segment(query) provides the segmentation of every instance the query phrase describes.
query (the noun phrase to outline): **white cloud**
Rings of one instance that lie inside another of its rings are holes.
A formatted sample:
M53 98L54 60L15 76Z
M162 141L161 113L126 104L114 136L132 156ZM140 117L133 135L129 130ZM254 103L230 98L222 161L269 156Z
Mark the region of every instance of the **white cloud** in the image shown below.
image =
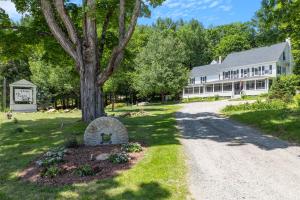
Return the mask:
M221 3L218 1L214 1L207 7L212 8L213 8L219 5Z
M223 5L219 6L220 9L226 12L231 10L232 8L232 6L230 5Z
M11 19L16 21L20 19L22 15L19 13L17 11L15 7L14 3L8 0L6 1L0 0L0 8L4 9L7 14L8 14Z

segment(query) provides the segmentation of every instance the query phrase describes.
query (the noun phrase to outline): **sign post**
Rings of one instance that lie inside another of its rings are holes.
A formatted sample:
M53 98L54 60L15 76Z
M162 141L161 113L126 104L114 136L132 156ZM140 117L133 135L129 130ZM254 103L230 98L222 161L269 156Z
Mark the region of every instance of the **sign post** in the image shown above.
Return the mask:
M2 110L5 111L6 109L6 79L4 76L3 83L3 99Z

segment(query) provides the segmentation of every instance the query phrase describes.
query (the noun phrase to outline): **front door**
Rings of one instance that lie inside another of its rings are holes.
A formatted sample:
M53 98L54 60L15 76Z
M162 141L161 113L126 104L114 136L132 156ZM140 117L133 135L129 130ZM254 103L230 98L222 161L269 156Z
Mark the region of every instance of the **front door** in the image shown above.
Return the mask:
M234 85L234 94L236 95L240 95L241 89L241 83L239 82L235 82Z

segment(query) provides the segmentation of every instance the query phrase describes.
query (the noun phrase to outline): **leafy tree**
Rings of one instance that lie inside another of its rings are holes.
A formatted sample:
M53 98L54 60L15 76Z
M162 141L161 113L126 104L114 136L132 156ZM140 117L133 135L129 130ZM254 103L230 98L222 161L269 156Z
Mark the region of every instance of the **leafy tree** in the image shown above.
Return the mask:
M182 22L180 23L181 25L178 29L177 33L181 41L185 44L187 52L187 64L190 68L210 63L212 59L212 54L211 50L207 36L206 31L202 25L196 20L191 20L190 22L186 23Z
M299 75L296 75L292 74L294 75L282 76L278 78L277 78L271 87L270 93L269 94L269 98L272 99L279 99L289 102L287 101L291 101L293 96L296 94L296 89L299 87L300 83L300 79Z
M82 118L84 122L88 122L99 116L104 115L102 88L103 85L118 67L123 59L124 55L124 51L134 31L136 25L137 19L141 13L141 9L145 13L149 12L145 3L140 0L135 0L135 4L132 0L120 0L118 4L116 0L102 1L88 0L82 1L82 9L75 9L79 14L77 19L72 19L72 12L68 12L71 4L65 4L64 0L43 0L39 2L35 0L14 0L19 11L26 11L30 13L39 20L42 13L47 24L51 32L60 45L73 60L75 62L76 70L80 77ZM118 22L118 33L117 42L114 46L110 54L107 58L108 61L105 68L101 65L104 58L107 38L107 33L110 25L117 25ZM151 0L150 5L157 5L162 3L162 0ZM102 26L99 41L98 37L99 26ZM98 23L99 20L103 22L102 24ZM71 8L77 6L72 4ZM129 21L128 26L125 23Z
M300 0L277 0L279 1L271 0L263 0L261 8L256 14L256 21L258 25L259 31L265 34L265 35L269 32L275 33L275 38L273 35L269 35L272 41L277 40L275 41L281 40L282 42L284 38L291 37L292 41L294 58L297 66L295 69L295 74L300 74L300 38L299 34L300 28Z
M252 48L251 47L250 43L245 35L241 35L233 34L235 35L230 35L226 36L221 39L219 44L216 47L215 52L215 56L222 56L223 58L227 56L229 54L233 52L237 52L245 50Z
M158 32L154 32L149 39L149 41L146 46L138 55L136 59L136 71L133 80L133 86L138 92L139 96L145 97L151 94L160 94L163 102L165 94L170 94L174 95L181 91L183 87L187 82L188 78L188 72L187 68L182 64L186 62L187 56L184 44L177 38L173 32L172 32L166 36L163 35Z

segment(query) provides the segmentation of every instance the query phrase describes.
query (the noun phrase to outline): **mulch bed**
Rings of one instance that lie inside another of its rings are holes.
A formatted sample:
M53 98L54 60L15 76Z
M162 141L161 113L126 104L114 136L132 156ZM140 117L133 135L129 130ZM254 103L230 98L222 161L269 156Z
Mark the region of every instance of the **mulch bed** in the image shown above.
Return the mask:
M123 171L131 168L135 164L143 157L145 149L143 146L143 152L133 153L128 153L131 158L128 163L120 164L114 164L107 160L102 161L92 160L90 159L92 154L96 156L103 153L115 153L120 152L121 146L119 145L103 145L105 146L89 147L85 146L81 146L77 148L70 148L64 156L64 162L58 164L57 166L62 169L63 173L53 178L41 177L40 174L43 168L37 166L35 162L36 160L31 163L30 166L21 172L20 176L22 180L31 182L43 185L61 185L92 181L93 180L103 179L114 176ZM90 165L93 169L96 175L82 177L78 176L74 171L76 168L86 164Z

